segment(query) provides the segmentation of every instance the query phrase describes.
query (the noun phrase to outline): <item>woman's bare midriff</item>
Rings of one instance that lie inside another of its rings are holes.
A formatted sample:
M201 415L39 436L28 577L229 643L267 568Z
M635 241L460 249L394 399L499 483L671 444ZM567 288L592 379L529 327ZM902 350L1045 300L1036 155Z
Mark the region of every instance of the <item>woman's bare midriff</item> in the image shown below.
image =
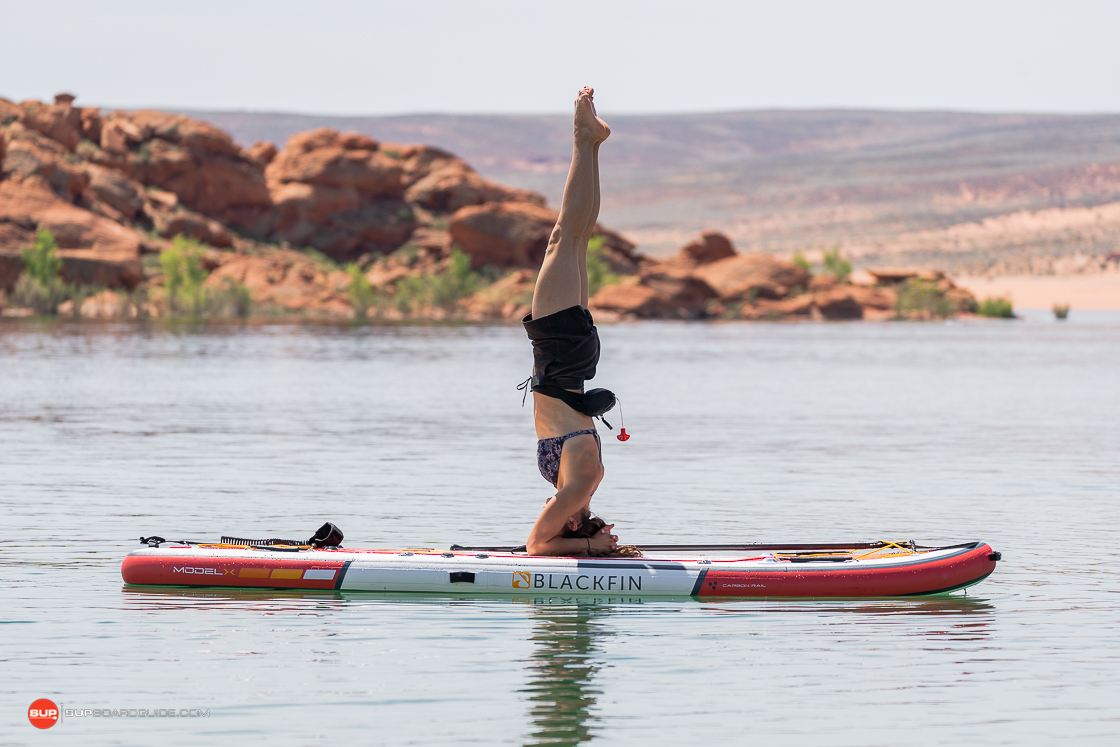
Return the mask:
M577 431L590 429L594 427L592 418L576 411L560 400L534 392L534 416L537 438L542 439L558 437Z

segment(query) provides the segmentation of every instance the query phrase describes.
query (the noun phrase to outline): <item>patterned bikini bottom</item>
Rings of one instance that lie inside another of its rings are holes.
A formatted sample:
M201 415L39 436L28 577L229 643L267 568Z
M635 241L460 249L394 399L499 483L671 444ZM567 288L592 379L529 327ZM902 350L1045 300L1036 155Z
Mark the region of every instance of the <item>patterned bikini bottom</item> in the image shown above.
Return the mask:
M594 435L599 451L599 463L602 467L601 443L600 438L596 430L590 429L573 432L562 436L538 440L537 455L538 467L543 477L553 485L557 486L561 455L564 442L571 438L582 435Z

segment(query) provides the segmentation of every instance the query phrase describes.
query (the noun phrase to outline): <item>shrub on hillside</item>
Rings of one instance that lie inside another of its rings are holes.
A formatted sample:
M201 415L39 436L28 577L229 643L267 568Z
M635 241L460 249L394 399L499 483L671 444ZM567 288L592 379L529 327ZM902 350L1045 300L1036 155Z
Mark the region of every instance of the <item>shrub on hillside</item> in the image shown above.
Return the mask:
M617 283L619 280L618 276L610 271L610 267L603 257L605 240L604 236L596 236L591 238L588 244L586 263L588 275L588 292L589 298L595 295L605 286Z
M840 249L837 248L831 251L825 250L823 253L823 263L825 273L834 276L838 282L845 283L849 280L852 270L851 262L845 259L841 256Z
M72 288L59 277L63 261L57 256L57 244L52 232L46 229L39 229L32 245L24 249L22 253L24 269L17 281L12 297L12 304L33 309L38 314L56 314L59 306L70 296Z
M348 288L349 299L357 316L364 317L369 309L378 303L378 294L357 264L351 264L345 269L350 278Z
M170 314L194 317L248 317L252 309L252 297L247 287L232 277L225 277L217 288L208 289L204 285L209 273L201 262L205 249L198 241L179 235L173 239L172 247L160 253L159 260L163 273L167 307Z
M211 290L207 295L205 313L209 316L247 318L252 310L252 299L249 289L243 284L231 277L224 277L218 288Z
M160 257L169 312L173 314L180 313L192 316L202 316L206 308L208 297L207 289L202 286L208 275L201 261L204 250L198 242L178 234L173 240L172 247L161 252Z
M954 315L956 311L954 305L937 287L937 283L933 281L914 278L908 281L898 290L895 308L896 313L899 318L942 318Z
M1013 305L1009 298L998 297L989 297L980 303L976 313L981 316L997 318L1014 318Z
M456 246L451 252L447 265L440 271L435 273L403 277L397 284L394 299L399 309L405 313L413 313L426 308L440 308L450 312L456 308L460 300L475 293L481 286L479 274L471 269L471 257Z

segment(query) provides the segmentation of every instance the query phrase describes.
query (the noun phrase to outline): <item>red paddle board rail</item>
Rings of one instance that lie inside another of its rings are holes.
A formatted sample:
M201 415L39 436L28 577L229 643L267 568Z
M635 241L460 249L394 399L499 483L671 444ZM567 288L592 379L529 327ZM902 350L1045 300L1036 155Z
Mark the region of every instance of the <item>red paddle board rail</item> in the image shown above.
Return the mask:
M207 585L246 588L280 588L333 590L338 589L350 561L318 561L311 563L297 559L282 559L273 555L249 559L236 559L185 557L180 560L153 556L128 555L123 561L121 571L125 583L143 585Z
M916 556L910 563L896 563L883 567L860 567L853 563L797 564L797 570L725 570L715 566L701 575L693 592L694 596L866 597L923 595L948 592L976 584L992 573L1000 556L987 543L975 542L956 547L958 552L932 560Z
M744 543L722 544L651 544L635 543L634 546L642 550L652 552L660 552L741 551L771 550L814 551L869 549L888 547L891 543L885 542L854 543ZM473 552L478 551L505 552L526 552L526 546L465 546L454 544L449 548L453 551Z

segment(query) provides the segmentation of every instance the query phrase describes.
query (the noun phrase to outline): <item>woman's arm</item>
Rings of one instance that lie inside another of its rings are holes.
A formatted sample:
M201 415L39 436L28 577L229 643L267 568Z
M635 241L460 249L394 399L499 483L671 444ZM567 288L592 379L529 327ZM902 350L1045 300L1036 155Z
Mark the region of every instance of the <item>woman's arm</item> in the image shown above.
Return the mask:
M531 555L559 555L580 554L588 552L588 544L585 539L575 538L565 538L561 536L567 526L569 519L583 511L589 501L594 485L593 481L587 475L579 475L564 482L553 498L546 503L531 530L526 543L527 552Z
M588 443L576 443L574 439L566 445L561 467L559 483L560 487L554 498L548 501L535 523L526 542L527 552L531 555L566 555L587 554L590 546L591 553L606 553L614 549L617 539L609 531L611 527L587 540L582 538L566 538L561 536L571 518L584 512L602 476L602 469L599 465L597 447L593 440L587 439Z
M617 549L617 537L610 533L614 525L605 525L598 533L589 538L568 538L560 536L543 542L534 542L531 536L527 546L527 552L531 555L558 556L574 556L607 554Z

